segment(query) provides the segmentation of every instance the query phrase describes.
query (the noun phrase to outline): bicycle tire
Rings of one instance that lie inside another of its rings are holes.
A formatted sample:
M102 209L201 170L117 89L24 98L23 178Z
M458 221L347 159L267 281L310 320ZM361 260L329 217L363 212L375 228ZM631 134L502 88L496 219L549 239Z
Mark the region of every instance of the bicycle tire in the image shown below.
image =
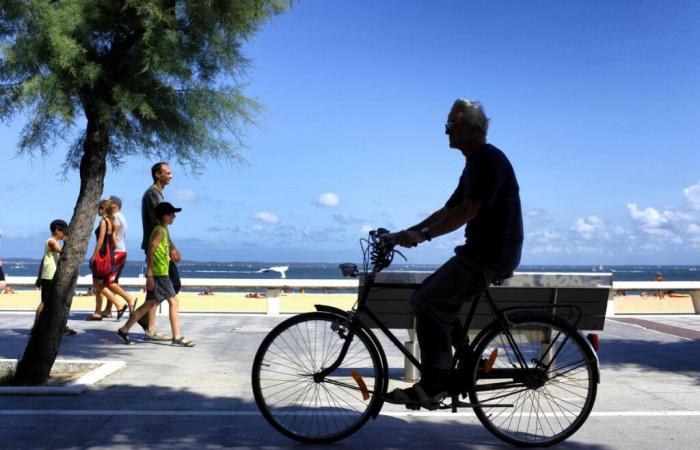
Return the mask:
M360 326L353 327L351 344L341 365L321 382L314 381L313 375L322 369L328 367L337 359L350 331L342 325L346 319L335 314L324 312L310 312L293 317L276 326L262 342L255 356L252 371L252 385L256 404L265 418L273 427L286 436L303 443L327 443L343 439L362 427L380 404L381 392L374 396L375 386L380 392L384 384L381 361L372 341ZM339 325L346 337L342 338L338 329L333 329ZM370 396L367 400L363 398L363 391ZM360 374L361 383L355 376L355 372Z
M583 336L574 328L562 319L553 316L533 313L510 317L510 329L513 340L530 370L524 371L514 348L500 324L493 323L476 346L471 371L474 383L469 395L476 416L489 431L501 440L520 447L545 447L561 442L569 437L581 427L593 408L597 391L597 364L595 355ZM489 356L494 363L489 369Z

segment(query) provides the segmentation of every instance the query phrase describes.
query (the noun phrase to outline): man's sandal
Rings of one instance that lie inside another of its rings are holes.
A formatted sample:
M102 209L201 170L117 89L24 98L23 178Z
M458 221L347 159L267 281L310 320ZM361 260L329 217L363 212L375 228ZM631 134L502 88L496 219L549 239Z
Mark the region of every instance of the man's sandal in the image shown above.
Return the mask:
M132 345L133 343L130 337L128 332L123 332L119 329L118 328L117 333L118 337L122 340L124 344L128 345Z
M175 346L188 347L193 347L194 345L191 341L187 339L183 336L182 336L178 338L173 338L171 342L171 345Z
M430 410L435 410L439 408L441 401L447 397L448 393L444 391L441 391L433 395L428 395L417 382L414 386L406 389L395 389L384 396L384 400L388 403L405 405L409 409L416 410L423 408Z

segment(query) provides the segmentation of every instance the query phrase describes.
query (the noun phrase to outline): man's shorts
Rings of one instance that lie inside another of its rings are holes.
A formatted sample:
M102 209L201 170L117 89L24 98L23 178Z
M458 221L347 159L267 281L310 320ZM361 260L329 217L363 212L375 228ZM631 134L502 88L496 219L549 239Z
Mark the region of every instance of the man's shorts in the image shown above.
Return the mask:
M154 278L155 286L154 291L147 291L147 300L155 300L159 303L163 301L176 296L176 293L173 286L172 282L168 276L155 276Z

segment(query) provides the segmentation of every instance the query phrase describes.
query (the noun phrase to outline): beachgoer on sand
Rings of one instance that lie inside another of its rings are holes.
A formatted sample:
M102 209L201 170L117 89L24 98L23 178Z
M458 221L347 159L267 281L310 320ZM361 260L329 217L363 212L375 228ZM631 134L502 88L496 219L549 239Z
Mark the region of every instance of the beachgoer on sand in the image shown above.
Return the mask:
M656 273L655 278L654 276L654 281L660 282L664 281L664 278L661 273ZM662 291L657 289L654 294L654 295L659 297L659 299L663 299L664 295Z
M4 272L3 270L3 266L2 259L0 259L0 293L4 293L5 289L7 285Z
M156 206L155 211L159 223L152 232L149 240L147 258L147 289L149 293L144 304L133 313L125 325L117 330L117 335L126 345L133 344L129 334L130 328L151 309L166 299L169 303L169 317L173 336L171 342L172 346L193 347L193 343L181 334L178 315L179 309L179 301L169 275L170 251L169 226L173 224L177 214L182 208L176 208L168 202L163 202Z
M37 322L45 306L50 300L51 291L59 257L62 249L58 241L63 241L67 233L68 225L65 221L58 219L51 222L49 227L51 235L44 244L44 255L41 261L39 271L39 283L41 291L40 303L36 309L33 329ZM76 331L66 325L64 329L64 334L72 336L76 334Z

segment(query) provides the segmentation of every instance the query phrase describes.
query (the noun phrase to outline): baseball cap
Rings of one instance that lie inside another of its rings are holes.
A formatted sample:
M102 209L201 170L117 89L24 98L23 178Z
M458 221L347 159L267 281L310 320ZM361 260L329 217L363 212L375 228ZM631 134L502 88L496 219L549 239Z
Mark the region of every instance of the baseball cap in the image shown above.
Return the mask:
M116 204L119 208L122 208L122 200L118 197L113 195L109 197L109 200Z
M167 214L169 214L182 211L182 208L178 208L174 207L171 203L167 202L162 202L156 206L155 211L156 216L159 218Z

